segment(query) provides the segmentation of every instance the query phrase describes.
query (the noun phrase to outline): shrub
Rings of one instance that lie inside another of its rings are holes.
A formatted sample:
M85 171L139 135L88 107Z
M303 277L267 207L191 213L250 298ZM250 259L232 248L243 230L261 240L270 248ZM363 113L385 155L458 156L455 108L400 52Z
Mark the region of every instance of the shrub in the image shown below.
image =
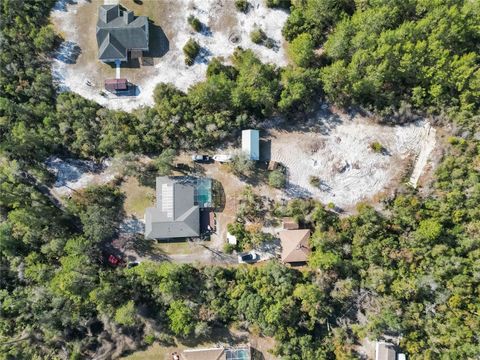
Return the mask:
M244 153L240 153L235 155L234 155L231 162L229 166L231 170L235 175L239 176L241 175L247 177L251 176L253 171L255 167L255 165L254 161L250 160L246 154Z
M227 242L223 246L223 251L228 254L232 254L235 249L236 251L236 246Z
M275 170L271 172L270 173L268 179L269 185L275 188L284 188L286 183L286 177L284 173L280 170Z
M115 313L115 317L114 318L116 323L122 325L127 326L131 326L135 325L136 321L136 312L135 308L134 303L133 301L129 301L124 305L118 308Z
M311 175L309 178L309 182L312 186L316 187L319 187L321 183L320 178L316 176Z
M267 38L266 34L265 33L262 29L258 28L254 30L250 33L250 35L251 41L255 43L256 44L262 44Z
M238 11L246 13L247 12L250 5L248 1L246 0L236 0L235 3L235 5Z
M194 64L195 59L199 53L200 49L199 45L195 40L191 38L185 45L183 48L183 50L185 57L185 61L186 65L190 66Z
M381 153L384 149L383 145L379 142L377 141L373 141L375 142L370 143L370 149L371 149L376 153Z
M190 15L187 20L189 24L192 28L194 31L199 32L202 30L202 25L198 18L197 19L194 15Z
M266 6L270 8L280 8L289 9L291 5L291 0L266 0Z
M152 345L155 341L156 339L155 334L151 333L149 333L144 336L144 343L148 345Z

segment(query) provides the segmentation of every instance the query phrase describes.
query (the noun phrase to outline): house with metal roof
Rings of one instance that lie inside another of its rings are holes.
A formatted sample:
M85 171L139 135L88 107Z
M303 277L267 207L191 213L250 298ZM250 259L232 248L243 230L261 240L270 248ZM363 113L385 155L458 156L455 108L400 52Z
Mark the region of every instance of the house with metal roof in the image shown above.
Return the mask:
M242 151L247 154L248 158L256 161L260 159L260 141L259 130L250 129L242 131Z
M281 260L286 263L302 263L306 262L311 251L309 244L310 233L310 229L296 229L294 230L284 230L280 231L279 235L280 237L282 250L281 255Z
M156 177L156 207L151 207L146 209L145 218L145 238L152 239L166 239L196 237L200 236L200 209L198 204L195 200L195 195L196 189L194 185L186 182L181 182L174 178L166 177Z
M127 61L129 54L134 51L141 52L149 50L149 25L147 16L135 16L133 12L125 9L118 5L102 5L99 7L98 18L96 29L96 36L98 47L98 59L104 62Z

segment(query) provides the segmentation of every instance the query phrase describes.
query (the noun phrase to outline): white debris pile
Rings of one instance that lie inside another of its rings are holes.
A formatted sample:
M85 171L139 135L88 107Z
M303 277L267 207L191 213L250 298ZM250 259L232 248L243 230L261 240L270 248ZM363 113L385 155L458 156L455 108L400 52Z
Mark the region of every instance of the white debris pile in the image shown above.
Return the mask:
M298 131L288 132L275 130L271 130L271 159L283 163L288 169L288 185L286 191L291 197L314 197L325 203L331 202L340 207L347 208L361 201L371 200L374 196L400 181L412 159L418 159L413 175L415 185L435 144L435 130L426 122L422 121L404 126L386 126L370 123L365 119L356 116L352 121L346 117L335 125L330 122L330 127L326 133L318 129L302 132ZM379 142L384 148L384 152L376 152L369 146L374 142ZM312 186L310 177L317 177L318 184Z
M53 186L53 189L59 196L70 195L73 191L82 189L90 185L96 185L105 184L111 181L115 178L116 174L111 167L110 161L105 161L100 164L96 164L91 161L71 159L67 159L63 160L57 157L52 157L47 160L46 164L48 169L55 174L55 182Z
M60 91L70 90L109 108L130 111L141 106L153 104L153 91L156 85L161 82L173 84L184 91L194 84L205 79L208 62L214 57L222 57L227 60L238 46L247 49L252 49L262 61L284 66L287 62L281 30L288 16L286 11L266 8L263 0L249 0L251 5L247 14L237 11L232 0L178 0L173 4L162 5L169 10L157 16L161 19L157 24L168 37L168 51L161 57L155 60L155 66L143 66L138 69L129 69L130 73L135 72L134 81L137 87L136 96L119 97L102 91L105 76L100 69L101 65L96 57L95 26L98 6L104 3L99 0L80 0L72 3L60 0L53 9L51 18L57 29L70 45L61 47L52 61L52 72ZM183 47L190 38L194 38L202 48L193 66L187 66L184 62ZM260 27L275 45L271 48L255 44L250 40L250 32ZM197 17L204 26L200 33L193 31L187 20L190 15ZM85 19L86 10L95 17ZM110 77L115 77L115 68ZM157 11L162 12L164 8L159 7ZM145 2L143 6L151 6Z

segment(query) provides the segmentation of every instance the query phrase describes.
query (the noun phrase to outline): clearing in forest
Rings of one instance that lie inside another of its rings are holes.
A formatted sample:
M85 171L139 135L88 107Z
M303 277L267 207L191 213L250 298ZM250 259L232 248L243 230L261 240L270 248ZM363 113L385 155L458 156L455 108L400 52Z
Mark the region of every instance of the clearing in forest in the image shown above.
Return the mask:
M399 183L408 180L408 175L414 169L410 182L415 187L428 162L435 145L435 129L426 121L419 121L405 125L388 126L375 123L360 116L351 117L337 114L326 116L320 115L311 125L290 130L275 128L268 130L265 137L267 145L263 152L264 158L282 162L288 169L288 183L285 192L290 197L313 197L325 203L332 203L341 208L348 210L361 201L375 201L383 194L397 188Z
M205 79L208 62L214 57L228 58L237 46L247 49L252 49L263 62L273 63L279 66L285 66L287 62L281 30L288 16L286 11L266 8L263 0L252 0L248 14L236 10L234 1L201 0L145 1L136 3L132 0L123 0L119 3L138 15L146 15L150 21L150 57L143 63L137 59L121 65L121 76L138 87L137 96L119 97L109 93L101 94L105 78L115 78L116 74L115 64L105 64L98 60L98 47L96 41L96 27L98 7L105 2L98 0L80 0L76 3L63 0L59 0L51 14L51 20L57 31L65 40L58 50L53 60L52 67L53 76L60 90L70 90L109 108L129 111L144 105L153 105L153 89L160 82L171 83L183 90L187 90L190 86ZM193 66L187 66L184 61L183 47L190 38L194 38L202 48ZM273 48L255 44L250 40L250 32L260 27L272 41ZM191 15L197 17L202 25L202 30L196 33L186 19Z

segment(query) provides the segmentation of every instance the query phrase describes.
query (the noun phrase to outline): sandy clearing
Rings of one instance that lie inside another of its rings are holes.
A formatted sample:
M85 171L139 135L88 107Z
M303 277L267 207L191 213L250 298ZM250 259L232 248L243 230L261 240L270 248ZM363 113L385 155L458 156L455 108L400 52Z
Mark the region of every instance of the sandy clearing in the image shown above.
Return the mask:
M56 178L52 189L54 193L60 196L68 196L74 191L82 189L90 185L98 185L105 184L113 180L117 174L112 168L110 161L104 161L102 164L98 165L91 161L71 159L67 159L63 160L57 157L51 157L46 162L47 168L55 174Z
M285 192L288 197L314 197L325 203L331 202L344 209L349 209L358 202L373 200L376 195L399 183L404 175L411 160L417 158L412 177L416 183L420 176L432 150L435 145L435 131L425 120L404 126L385 126L372 123L365 119L357 116L350 120L345 118L338 124L330 127L327 134L321 129L313 129L306 132L271 129L266 137L271 143L271 159L283 163L288 169L288 184ZM378 141L387 149L385 154L375 153L369 146L374 141ZM317 176L321 181L320 188L310 185L309 176Z
M102 0L78 0L78 3L71 3L65 0L59 0L51 12L51 20L66 41L58 50L52 62L52 74L60 92L71 90L108 108L130 111L144 105L149 106L153 104L152 94L155 87L160 82L171 83L183 90L187 90L190 86L205 79L207 64L214 56L228 58L237 46L252 49L261 60L281 66L285 66L287 62L281 30L288 16L287 12L267 8L262 0L251 0L251 10L246 14L236 11L233 0L179 0L159 4L158 9L149 2L148 6L160 20L158 24L164 32L169 44L167 53L156 60L154 66L142 66L138 69L122 69L122 74L138 86L137 97L118 97L112 94L100 95L105 77L115 77L115 68L110 68L96 59L95 25L98 5L102 4ZM185 66L182 48L189 38L193 38L202 46L202 52L192 67ZM268 36L276 42L275 50L252 43L249 35L251 31L258 27L262 28ZM193 32L186 20L189 15L195 15L205 26L201 33ZM119 1L128 7L133 5L126 1ZM146 9L145 5L137 6L139 10ZM86 85L87 79L94 85ZM154 0L144 0L145 3ZM136 14L143 15L137 10Z

